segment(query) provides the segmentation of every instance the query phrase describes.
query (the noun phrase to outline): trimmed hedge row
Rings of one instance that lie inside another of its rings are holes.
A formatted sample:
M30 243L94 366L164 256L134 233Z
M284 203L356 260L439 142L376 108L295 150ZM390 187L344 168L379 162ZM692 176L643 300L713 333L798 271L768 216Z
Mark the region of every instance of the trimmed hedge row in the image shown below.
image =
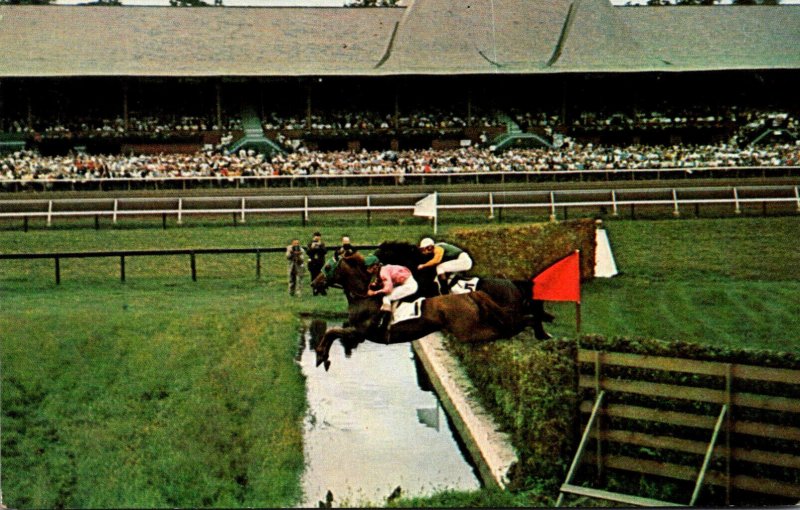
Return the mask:
M514 279L529 279L575 250L581 250L581 274L583 281L592 278L594 274L595 232L595 219L579 219L561 222L535 223L524 226L482 226L478 228L464 228L452 230L448 238L456 244L469 252L474 262L474 272L481 275L488 275Z

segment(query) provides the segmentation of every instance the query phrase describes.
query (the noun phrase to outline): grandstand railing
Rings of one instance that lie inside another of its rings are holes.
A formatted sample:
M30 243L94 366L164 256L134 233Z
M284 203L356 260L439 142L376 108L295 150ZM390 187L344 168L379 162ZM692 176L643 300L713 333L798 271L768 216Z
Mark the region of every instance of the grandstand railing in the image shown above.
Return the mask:
M161 216L166 229L166 217L176 218L179 225L186 216L209 216L232 215L234 223L245 223L248 216L281 215L299 214L304 225L311 214L344 214L365 213L369 224L372 213L412 213L417 202L429 194L425 193L340 194L191 197L139 197L0 200L0 219L23 219L27 230L28 219L45 219L49 227L55 218L76 217L95 217L96 228L100 217L110 217L115 225L120 217ZM766 209L766 204L782 204L785 212L800 212L800 185L763 185L759 186L717 186L666 188L638 188L479 192L443 192L437 194L437 215L445 211L486 211L491 218L505 210L545 210L554 221L560 208L566 217L568 208L600 208L616 216L623 207L630 207L632 217L636 207L645 206L666 208L677 216L688 206L711 205L729 207L731 212L740 213L745 205L760 204Z
M626 169L519 171L455 172L442 171L426 173L392 173L281 175L247 176L205 176L105 178L11 179L0 179L0 192L43 191L70 191L166 189L227 188L309 187L380 185L397 186L416 184L424 185L559 182L578 182L695 179L700 178L737 178L756 177L760 178L794 176L800 175L800 166L743 166L739 167L705 167Z

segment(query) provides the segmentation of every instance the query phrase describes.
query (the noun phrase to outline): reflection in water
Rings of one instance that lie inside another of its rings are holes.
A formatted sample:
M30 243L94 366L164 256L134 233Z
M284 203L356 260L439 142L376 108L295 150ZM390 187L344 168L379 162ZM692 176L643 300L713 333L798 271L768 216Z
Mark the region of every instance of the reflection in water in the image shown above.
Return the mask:
M330 489L334 506L382 505L398 486L404 497L425 495L445 489L466 490L477 489L480 485L472 467L464 460L447 419L434 393L420 388L411 343L386 345L367 342L345 349L337 342L331 350L332 365L328 372L315 366L313 346L324 331L324 321L314 320L303 333L303 347L299 361L306 376L309 407L305 422L304 445L306 468L303 478L303 488L306 495L303 505L316 507Z

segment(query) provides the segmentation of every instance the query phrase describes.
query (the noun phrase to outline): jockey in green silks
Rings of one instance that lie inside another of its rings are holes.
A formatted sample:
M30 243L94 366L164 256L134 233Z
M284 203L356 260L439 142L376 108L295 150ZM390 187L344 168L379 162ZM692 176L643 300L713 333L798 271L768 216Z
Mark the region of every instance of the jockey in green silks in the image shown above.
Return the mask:
M442 242L436 243L432 238L424 238L419 245L420 252L425 255L433 254L433 257L428 261L419 265L417 269L421 270L426 268L435 266L436 270L437 278L441 294L448 294L450 290L449 281L453 278L448 278L448 274L452 275L453 273L465 272L472 268L473 262L469 254L460 248L451 244Z

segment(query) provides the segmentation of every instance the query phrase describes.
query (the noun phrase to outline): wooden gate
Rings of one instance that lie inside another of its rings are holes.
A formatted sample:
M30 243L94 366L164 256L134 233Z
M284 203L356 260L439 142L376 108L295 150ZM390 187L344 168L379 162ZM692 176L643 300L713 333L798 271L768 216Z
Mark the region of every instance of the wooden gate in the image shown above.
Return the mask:
M588 415L583 436L557 502L561 505L567 493L642 506L694 505L704 484L724 487L729 505L733 489L800 499L800 370L795 370L676 358L584 350L578 350L579 386L585 398L580 405L582 416ZM599 480L607 470L619 470L694 482L695 490L682 501L657 500L575 484L576 473L582 463L591 463ZM779 472L780 477L768 475Z

